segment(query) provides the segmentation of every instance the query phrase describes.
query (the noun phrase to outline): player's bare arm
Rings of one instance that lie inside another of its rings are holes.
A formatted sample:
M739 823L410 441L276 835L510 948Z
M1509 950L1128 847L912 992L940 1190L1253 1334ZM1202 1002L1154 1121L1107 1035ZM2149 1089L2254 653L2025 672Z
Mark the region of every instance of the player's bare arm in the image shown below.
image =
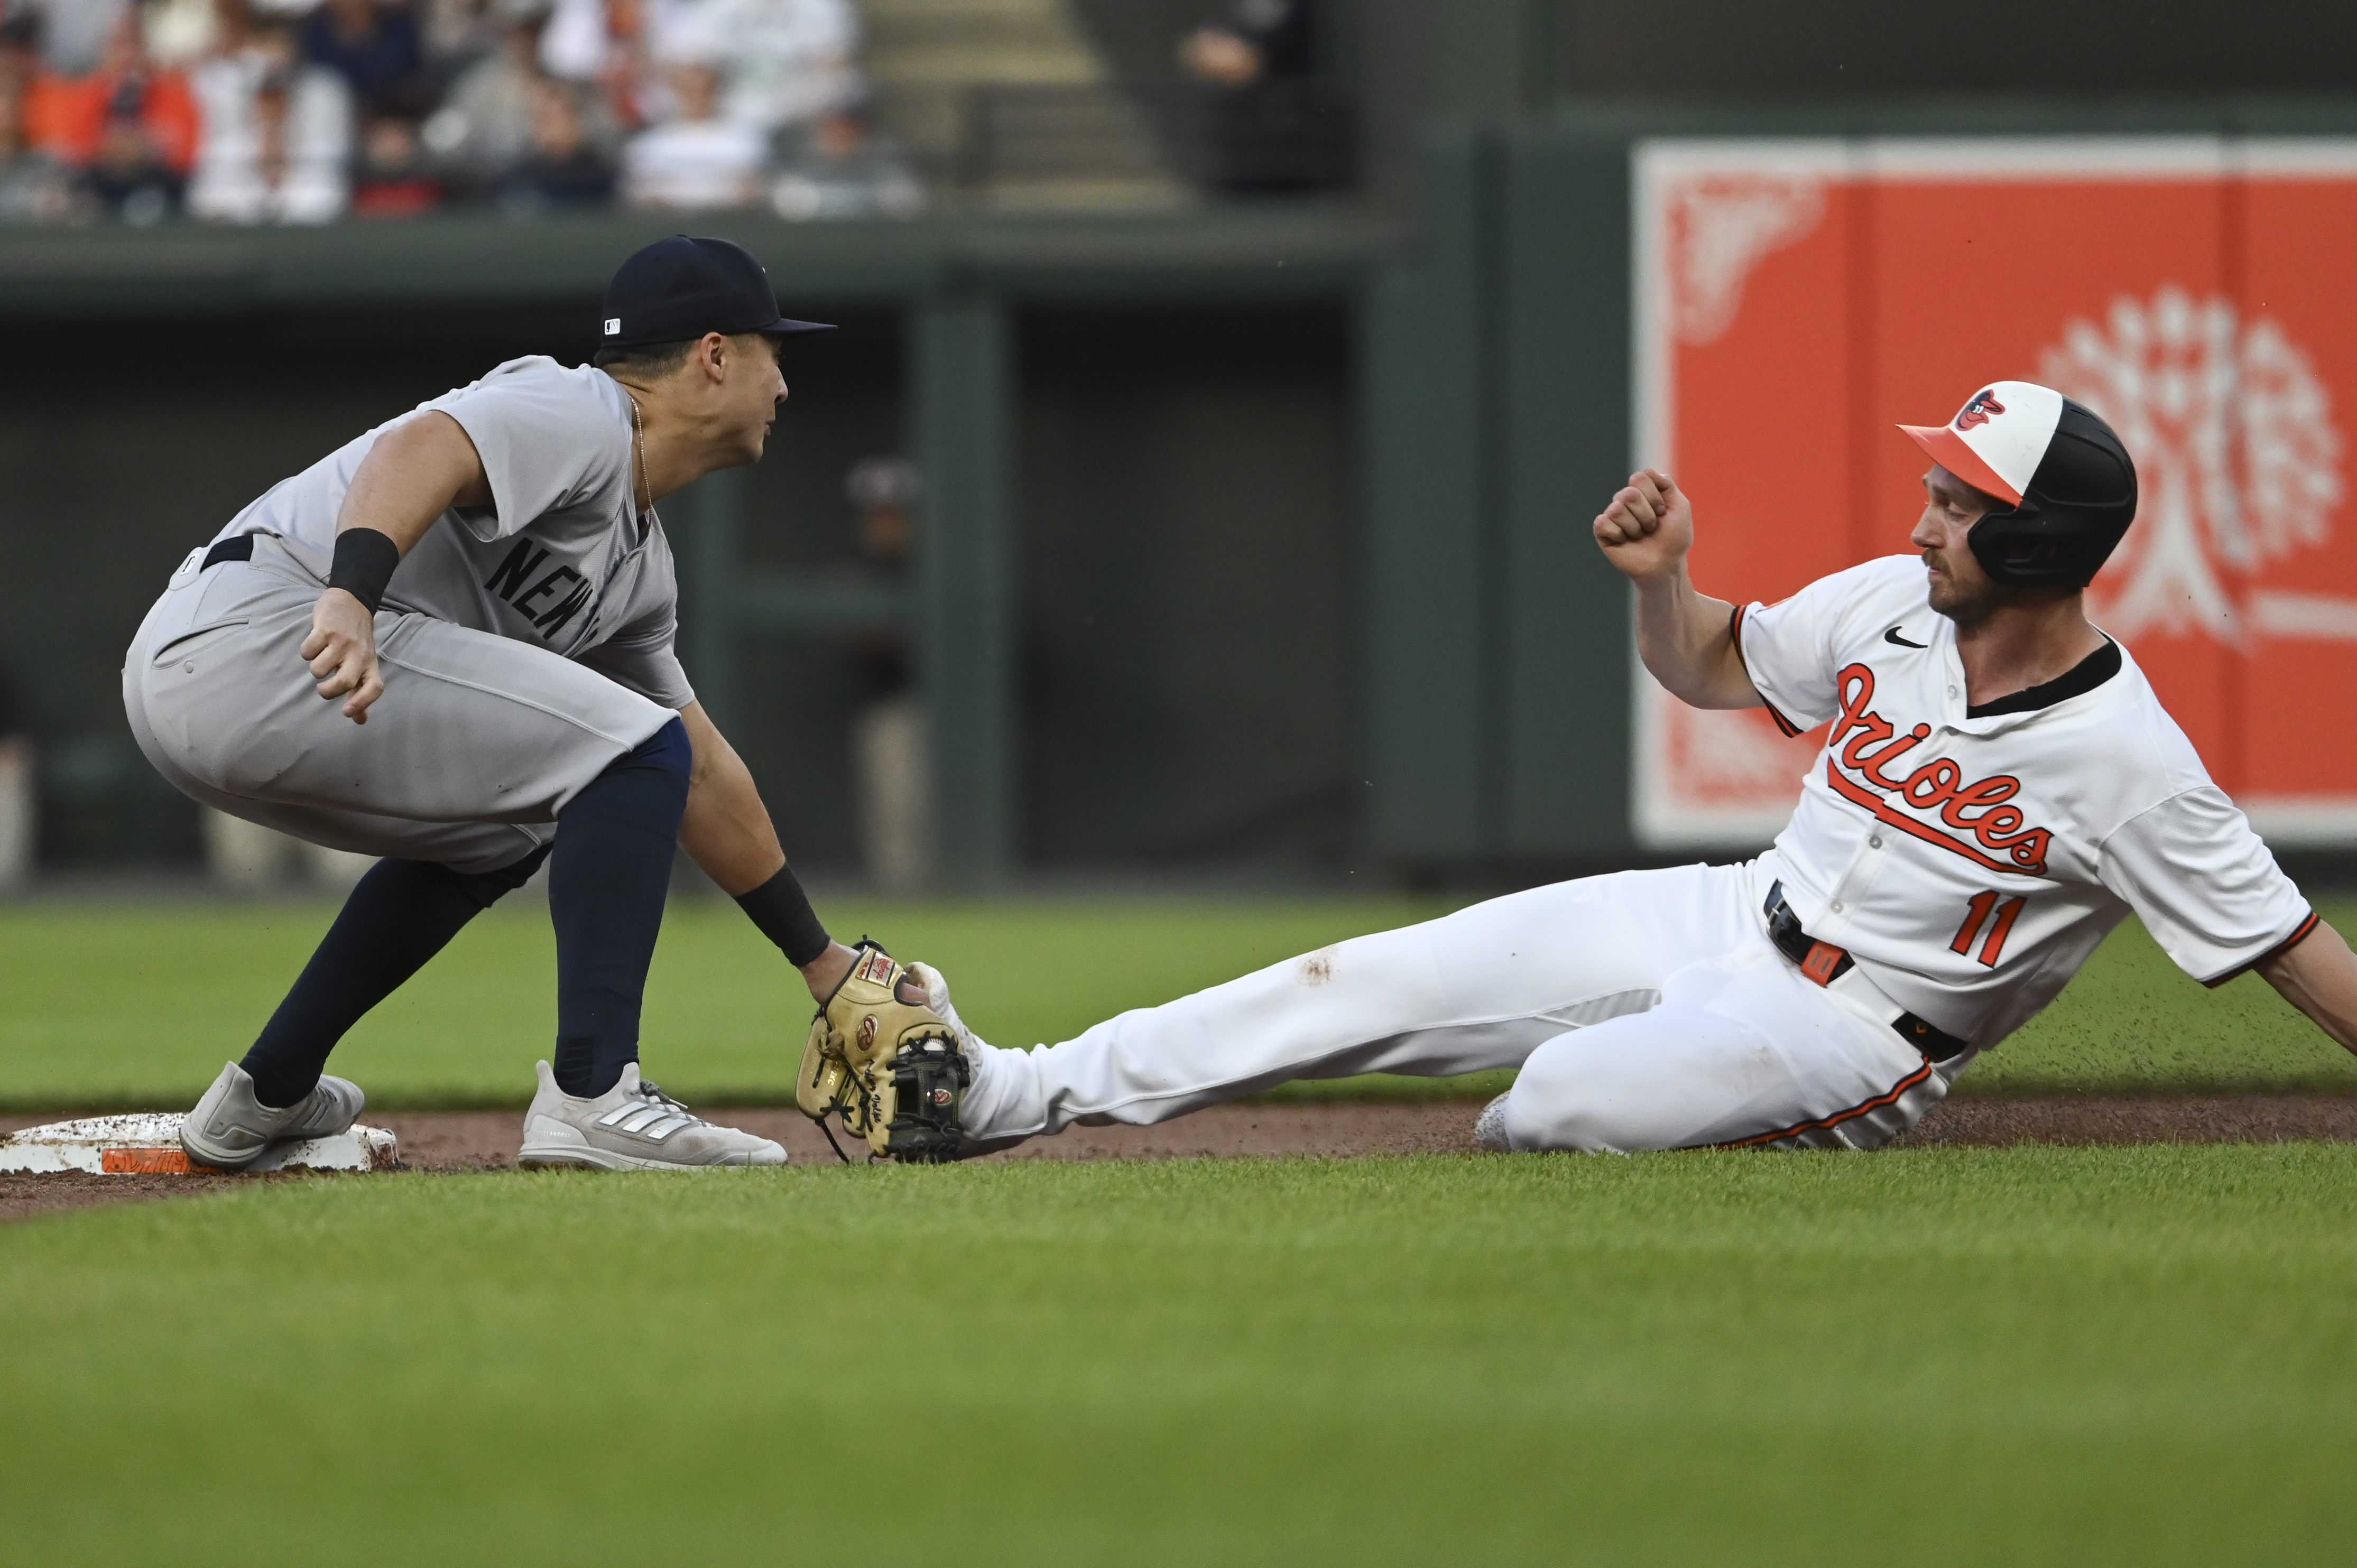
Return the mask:
M951 1157L959 1145L954 1124L956 1099L966 1082L963 1060L951 1047L955 1027L932 1010L931 986L940 984L940 1006L948 1008L947 985L923 965L901 966L866 940L856 950L828 937L815 957L798 965L820 1010L796 1073L798 1103L824 1127L828 1115L841 1112L847 1131L868 1139L877 1152L921 1162ZM793 881L780 841L748 769L700 706L693 703L680 712L694 752L679 842L701 868L740 903L777 882ZM875 1083L901 1078L900 1049L932 1043L920 1079L908 1079L909 1116L878 1112Z
M2257 972L2295 1006L2342 1047L2357 1054L2357 955L2333 926L2319 920L2315 929L2297 944L2257 966Z
M687 802L679 842L697 865L732 897L749 893L776 876L787 865L787 856L749 770L698 703L680 711L694 751ZM835 940L815 960L800 966L813 997L823 1002L837 989L856 958L853 950Z
M1593 523L1594 535L1608 560L1637 587L1639 650L1647 669L1671 693L1695 708L1733 709L1763 705L1734 645L1731 605L1697 593L1686 571L1686 559L1695 539L1692 502L1669 477L1649 468L1636 473Z
M337 521L338 535L364 528L387 537L403 557L450 506L487 506L491 500L487 476L473 443L453 417L434 410L385 433L358 467ZM323 590L314 610L312 630L300 648L324 699L345 698L341 713L357 724L366 724L367 710L382 695L383 685L378 666L372 610L352 592L339 585Z

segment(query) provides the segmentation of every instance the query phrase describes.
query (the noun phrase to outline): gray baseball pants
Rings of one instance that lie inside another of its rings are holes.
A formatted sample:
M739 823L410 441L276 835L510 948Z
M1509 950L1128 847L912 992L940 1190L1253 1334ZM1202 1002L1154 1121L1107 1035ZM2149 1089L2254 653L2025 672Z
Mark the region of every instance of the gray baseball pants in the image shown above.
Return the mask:
M339 701L322 700L300 651L321 586L272 536L255 536L253 559L201 568L204 550L191 552L140 627L123 669L126 717L143 752L167 779L199 802L326 847L436 863L468 875L506 867L554 839L557 815L579 790L676 716L659 704L541 647L412 613L380 611L375 628L384 691L361 726L342 716Z

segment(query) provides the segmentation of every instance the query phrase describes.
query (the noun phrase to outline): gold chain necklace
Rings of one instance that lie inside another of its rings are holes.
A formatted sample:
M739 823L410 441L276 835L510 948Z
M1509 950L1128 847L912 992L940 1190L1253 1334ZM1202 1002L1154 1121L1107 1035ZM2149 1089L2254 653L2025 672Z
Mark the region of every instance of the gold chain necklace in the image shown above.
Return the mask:
M646 498L639 511L641 518L651 510L651 477L648 473L644 451L643 423L640 408L635 394L629 394L630 398L633 415L633 427L639 485L636 489Z

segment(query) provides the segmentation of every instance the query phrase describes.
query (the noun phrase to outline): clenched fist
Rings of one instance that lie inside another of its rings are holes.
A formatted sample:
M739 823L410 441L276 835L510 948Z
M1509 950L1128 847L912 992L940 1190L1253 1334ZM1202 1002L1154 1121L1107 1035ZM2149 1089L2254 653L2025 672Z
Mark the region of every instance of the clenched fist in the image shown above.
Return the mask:
M1630 484L1620 491L1593 524L1594 536L1609 562L1619 570L1640 583L1676 570L1694 544L1692 504L1669 477L1649 468L1631 475Z

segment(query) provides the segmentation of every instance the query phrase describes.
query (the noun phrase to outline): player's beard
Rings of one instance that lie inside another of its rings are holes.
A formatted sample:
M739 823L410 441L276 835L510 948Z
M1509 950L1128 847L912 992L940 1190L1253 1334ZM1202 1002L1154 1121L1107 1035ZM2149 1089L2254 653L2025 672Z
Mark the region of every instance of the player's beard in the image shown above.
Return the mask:
M1921 553L1927 567L1936 568L1938 575L1928 577L1928 607L1961 624L1971 624L1985 618L1996 607L2003 594L1999 586L1977 572L1967 581L1958 574L1950 556L1936 550L1926 550Z

